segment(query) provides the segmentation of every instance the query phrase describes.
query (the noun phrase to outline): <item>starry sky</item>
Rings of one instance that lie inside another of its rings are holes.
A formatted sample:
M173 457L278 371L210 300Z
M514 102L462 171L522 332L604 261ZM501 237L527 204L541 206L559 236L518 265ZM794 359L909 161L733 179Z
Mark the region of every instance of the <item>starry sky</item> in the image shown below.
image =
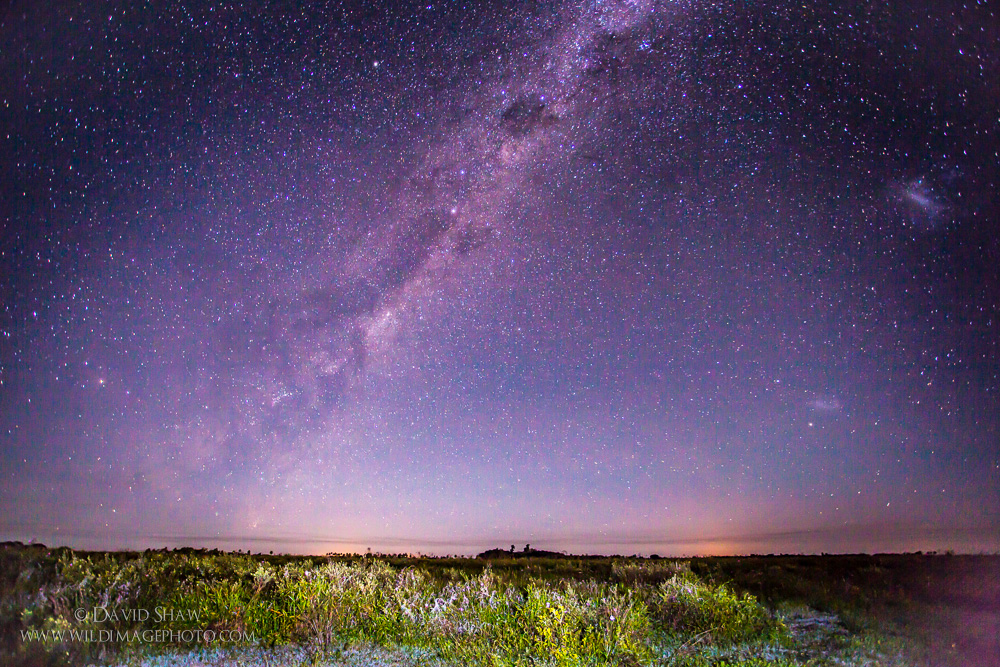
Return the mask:
M107 549L185 545L308 553L362 550L466 554L512 543L568 552L670 554L1000 549L1000 240L1000 19L986 2L925 1L824 3L591 0L580 2L160 2L15 2L0 8L0 538Z

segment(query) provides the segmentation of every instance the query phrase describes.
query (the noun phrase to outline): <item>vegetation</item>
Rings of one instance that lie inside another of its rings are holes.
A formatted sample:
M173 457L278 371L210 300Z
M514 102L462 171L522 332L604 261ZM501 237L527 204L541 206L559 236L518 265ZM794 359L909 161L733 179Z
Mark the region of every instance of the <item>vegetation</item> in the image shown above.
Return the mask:
M89 553L10 545L0 550L0 664L138 663L157 652L255 650L290 656L288 664L342 664L350 652L364 646L405 653L405 664L428 663L474 665L702 665L907 664L897 625L873 623L882 587L850 578L887 570L882 561L844 562L828 559L698 559L692 560L507 556L503 551L478 559L331 556L325 557L256 556L189 550L130 553ZM931 656L935 647L918 642L917 658ZM830 579L839 566L851 575Z
M753 594L771 609L775 609L791 626L802 623L803 612L807 618L837 618L838 631L827 635L827 652L857 654L859 645L877 644L881 654L900 654L901 664L946 666L1000 665L1000 555L907 554L705 558L691 560L692 571L709 581L724 581Z

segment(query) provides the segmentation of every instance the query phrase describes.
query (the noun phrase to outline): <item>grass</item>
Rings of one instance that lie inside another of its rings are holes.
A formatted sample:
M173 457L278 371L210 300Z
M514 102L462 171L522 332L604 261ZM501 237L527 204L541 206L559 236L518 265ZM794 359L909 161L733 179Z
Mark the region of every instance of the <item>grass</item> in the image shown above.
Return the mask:
M284 664L272 656L283 655L289 664L347 663L362 650L381 650L406 657L401 664L429 663L497 666L544 665L640 665L715 666L857 664L906 664L897 625L875 623L882 588L869 581L830 578L843 563L770 559L696 559L691 561L608 558L432 559L349 557L275 557L188 551L105 554L9 545L0 550L0 664L146 663L191 651L216 651L215 664L226 651L271 651L261 664ZM865 562L845 569L861 577L876 576L864 568L885 566ZM849 596L855 585L861 603Z
M1000 556L980 555L924 554L886 554L873 556L857 555L709 558L692 559L691 569L707 581L725 582L752 593L767 606L791 617L805 609L836 616L846 633L833 633L827 641L833 653L839 650L848 656L877 650L885 655L900 655L899 664L951 667L1000 664Z

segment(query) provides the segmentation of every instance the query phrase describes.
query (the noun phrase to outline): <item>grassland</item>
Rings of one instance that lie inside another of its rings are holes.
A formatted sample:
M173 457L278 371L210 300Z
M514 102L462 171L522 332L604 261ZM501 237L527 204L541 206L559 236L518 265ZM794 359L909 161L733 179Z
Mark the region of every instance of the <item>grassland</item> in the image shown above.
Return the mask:
M770 665L1000 665L1000 556L917 555L660 559L586 557L473 559L335 556L287 557L182 550L133 553L92 553L7 544L0 553L0 665L116 664L157 665L250 664L273 665L608 665L747 666Z

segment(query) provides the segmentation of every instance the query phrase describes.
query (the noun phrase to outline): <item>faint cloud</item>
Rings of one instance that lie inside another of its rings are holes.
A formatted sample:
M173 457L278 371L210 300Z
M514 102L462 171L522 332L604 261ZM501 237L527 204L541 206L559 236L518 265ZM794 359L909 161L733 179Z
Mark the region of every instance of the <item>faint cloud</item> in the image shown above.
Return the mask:
M834 412L839 412L843 406L840 400L835 397L817 397L812 399L808 402L808 406L812 409L821 412L833 413Z
M900 215L904 217L912 227L921 232L930 232L937 229L950 220L951 208L942 191L940 184L936 184L928 177L919 177L900 183L895 183L890 189L890 198L894 203Z

